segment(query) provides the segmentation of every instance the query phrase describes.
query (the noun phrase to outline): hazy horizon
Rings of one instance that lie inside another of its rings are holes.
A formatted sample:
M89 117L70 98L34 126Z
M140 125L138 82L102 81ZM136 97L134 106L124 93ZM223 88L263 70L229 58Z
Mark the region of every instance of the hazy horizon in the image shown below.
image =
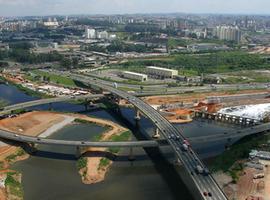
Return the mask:
M270 0L250 0L247 4L246 0L215 0L215 2L212 0L190 0L187 2L183 0L172 0L168 1L160 0L127 0L129 1L121 0L79 0L75 1L71 0L0 0L0 16L35 16L58 15L90 15L103 14L107 15L114 14L139 14L170 13L179 13L202 14L228 14L261 15L269 15Z

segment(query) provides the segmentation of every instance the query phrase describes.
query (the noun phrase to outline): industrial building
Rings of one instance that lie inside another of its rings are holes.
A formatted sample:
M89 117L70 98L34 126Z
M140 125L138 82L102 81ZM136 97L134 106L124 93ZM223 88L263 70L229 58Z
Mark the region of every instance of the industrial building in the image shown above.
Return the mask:
M176 70L175 70L164 68L157 67L153 66L148 66L146 70L148 74L162 78L172 78L178 75L178 71Z
M145 74L138 73L127 71L125 71L121 73L122 77L129 79L141 81L143 82L148 80L148 76Z

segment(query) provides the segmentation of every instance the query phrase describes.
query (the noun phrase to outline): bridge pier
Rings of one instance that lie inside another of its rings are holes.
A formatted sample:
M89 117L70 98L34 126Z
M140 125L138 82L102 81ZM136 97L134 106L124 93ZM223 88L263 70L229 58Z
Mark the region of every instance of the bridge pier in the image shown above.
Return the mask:
M129 161L133 161L136 160L133 152L133 148L131 146L129 153L128 161L129 159Z
M135 109L136 114L134 118L137 122L138 121L141 119L140 115L140 111L137 109Z
M49 110L52 111L53 109L52 103L49 103Z
M155 132L152 136L152 138L156 139L160 138L159 130L156 126Z
M76 149L75 156L76 158L80 158L81 156L81 150L79 146L77 146Z
M32 152L32 154L37 152L38 150L37 148L37 144L33 143L29 143L29 149L31 154Z

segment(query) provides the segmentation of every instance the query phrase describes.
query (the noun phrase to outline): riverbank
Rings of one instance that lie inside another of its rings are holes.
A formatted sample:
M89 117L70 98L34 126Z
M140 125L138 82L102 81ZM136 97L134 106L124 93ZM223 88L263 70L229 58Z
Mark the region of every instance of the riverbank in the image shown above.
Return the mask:
M35 112L30 112L19 115L15 118L7 118L0 121L0 129L20 134L31 136L48 137L59 130L68 125L76 123L93 123L106 128L106 131L101 136L95 139L98 141L112 140L126 132L127 130L119 125L110 121L100 119L78 114L66 114L44 111L33 111ZM87 148L82 152L85 156L78 160L79 172L82 177L82 181L87 184L91 184L103 181L112 163L107 157L109 150L105 148ZM0 180L4 181L4 186L1 190L0 195L1 193L0 199L9 199L10 195L15 195L14 191L12 194L9 192L18 190L18 196L14 199L22 199L23 195L21 184L21 174L17 172L15 173L13 178L16 183L16 189L12 189L10 190L6 182L8 176L7 170L14 163L29 158L29 156L22 148L17 146L14 144L9 144L2 142L0 144L0 160L1 168L5 171L0 173L0 177L4 178Z
M228 149L223 153L211 161L210 162L210 168L215 178L230 200L236 199L239 200L243 200L247 199L251 196L263 197L263 199L269 199L270 177L270 171L268 168L270 162L264 161L259 160L258 163L263 163L263 169L257 169L246 166L246 163L252 162L248 159L249 157L249 152L253 149L268 151L270 150L270 145L269 141L270 137L269 134L263 135L258 134L258 135L245 138L235 144ZM256 179L253 178L258 174L263 174L263 177Z
M83 150L83 156L79 159L77 163L77 167L82 178L82 182L86 184L93 184L104 181L105 177L111 166L113 162L111 158L115 157L120 150L121 149L115 148L95 148L91 147ZM97 141L124 141L129 139L131 135L129 131L125 128L113 122L101 119L95 118L91 118L83 115L75 114L71 114L76 118L75 122L82 123L94 123L101 126L104 126L108 129L104 133L95 139Z

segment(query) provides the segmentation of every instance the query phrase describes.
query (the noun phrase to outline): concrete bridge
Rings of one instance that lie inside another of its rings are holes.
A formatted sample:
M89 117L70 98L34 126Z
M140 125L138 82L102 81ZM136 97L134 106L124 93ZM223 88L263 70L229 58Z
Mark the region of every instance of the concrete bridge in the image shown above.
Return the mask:
M240 125L249 126L253 126L258 125L263 123L259 120L251 118L236 116L237 115L233 115L218 113L211 113L200 111L194 111L194 114L196 118L201 118L206 119L223 122L223 123L227 123Z
M140 112L151 119L150 120L157 126L155 133L157 135L162 134L167 142L168 145L171 145L176 154L176 155L185 168L187 174L197 188L199 193L198 192L199 199L227 199L226 197L211 175L205 176L196 173L192 175L190 174L198 164L204 167L203 163L199 159L195 152L191 148L189 152L183 152L180 149L183 143L184 138L181 133L155 110L144 102L128 93L121 91L111 87L99 85L102 88L107 90L111 93L127 100L135 106L137 110L135 118L136 120L140 120ZM116 142L98 142L76 141L57 140L19 135L15 133L0 130L0 137L6 139L30 144L34 149L36 144L57 145L74 146L80 153L80 148L87 147L111 147L130 148L132 153L132 148L141 147L156 147L162 144L158 141L138 141ZM257 132L262 132L270 129L269 124L263 124L258 126L252 127L239 131L234 132L227 135L215 135L192 138L190 142L197 141L214 141L218 139L246 136L246 135L253 134ZM34 101L6 107L4 109L1 113L4 114L13 110L51 103L55 102L68 101L75 99L96 98L102 97L105 95L85 95L87 96L73 97L65 97L41 100ZM97 84L94 80L86 80L81 77L74 76L73 79L82 81L89 84L93 81L96 86ZM210 191L213 196L212 198L204 196L202 192ZM171 139L171 137L177 137L181 137L177 140ZM164 141L160 141L165 145Z
M58 97L54 98L43 99L27 102L17 104L4 107L0 113L0 115L2 115L10 113L13 111L20 109L23 109L35 106L49 104L60 102L63 102L75 100L85 100L86 103L91 100L100 98L104 97L104 94L89 94L89 95L71 96Z

